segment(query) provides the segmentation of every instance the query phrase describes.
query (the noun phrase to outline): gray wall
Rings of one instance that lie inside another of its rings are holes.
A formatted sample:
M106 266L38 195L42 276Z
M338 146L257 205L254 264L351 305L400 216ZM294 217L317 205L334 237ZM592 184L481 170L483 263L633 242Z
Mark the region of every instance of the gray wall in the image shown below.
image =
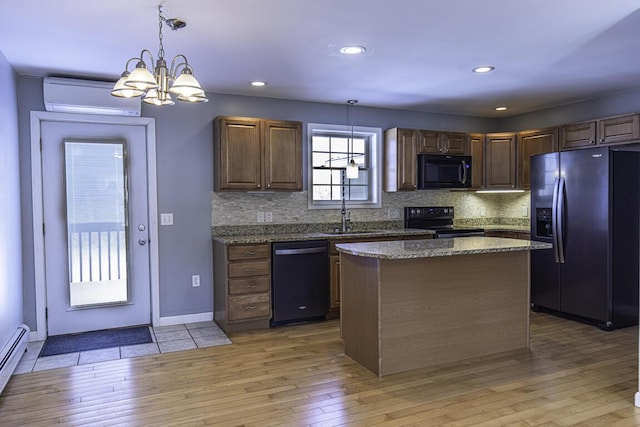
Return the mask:
M0 268L0 350L4 346L11 335L23 321L23 304L21 238L20 231L21 223L20 194L18 116L17 103L16 74L0 51L0 175L1 179L0 204Z
M157 144L158 200L160 213L173 212L175 225L160 227L159 243L160 263L160 316L164 317L212 311L211 224L233 224L238 211L257 207L267 202L257 197L255 202L248 201L245 195L212 196L213 181L212 120L219 115L233 115L294 120L321 123L348 124L347 104L337 105L210 93L210 103L189 105L182 104L161 108L143 105L142 116L156 118ZM521 130L553 125L594 117L640 110L640 97L632 93L607 98L501 120L439 114L421 113L356 106L353 111L354 123L360 126L370 126L385 129L394 126L472 132L488 132L506 130ZM42 78L19 77L20 153L24 218L27 225L23 227L25 292L25 318L31 327L35 327L35 297L33 283L32 237L29 223L31 212L30 196L31 188L29 158L29 110L43 110ZM501 199L497 196L472 196L480 203L510 211L516 217L524 199L514 197ZM387 197L390 206L429 201L429 192L407 198L402 195ZM468 210L466 216L474 216L474 208L461 197L452 197ZM192 274L201 274L201 288L192 288L190 282ZM219 209L218 203L226 204L223 209ZM216 212L216 218L212 219L212 211Z

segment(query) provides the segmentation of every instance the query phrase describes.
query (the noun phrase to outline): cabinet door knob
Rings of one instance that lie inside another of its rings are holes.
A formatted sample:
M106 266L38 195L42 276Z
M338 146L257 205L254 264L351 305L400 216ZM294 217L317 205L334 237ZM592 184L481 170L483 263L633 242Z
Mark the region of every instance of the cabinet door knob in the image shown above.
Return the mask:
M604 142L605 140L605 138L600 138L600 142Z
M269 184L268 183L267 188L270 188L271 186L271 184Z
M256 187L259 188L261 187L260 184L257 184Z

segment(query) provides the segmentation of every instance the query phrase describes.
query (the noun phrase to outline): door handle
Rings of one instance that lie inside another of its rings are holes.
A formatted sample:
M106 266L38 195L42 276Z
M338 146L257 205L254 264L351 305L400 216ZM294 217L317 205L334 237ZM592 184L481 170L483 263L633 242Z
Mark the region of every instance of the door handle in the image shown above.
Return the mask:
M556 263L560 263L560 260L558 244L558 205L559 189L560 181L557 177L554 182L554 186L552 204L552 214L551 231L553 242L554 258Z
M138 241L139 245L144 246L147 242L148 241L144 238L140 238Z

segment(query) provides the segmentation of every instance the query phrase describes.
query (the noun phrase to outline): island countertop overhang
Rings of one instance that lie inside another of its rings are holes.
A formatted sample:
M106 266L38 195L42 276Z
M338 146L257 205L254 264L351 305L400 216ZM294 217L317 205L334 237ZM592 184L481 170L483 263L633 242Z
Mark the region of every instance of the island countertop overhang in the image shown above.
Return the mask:
M546 249L551 249L552 245L548 243L535 241L490 237L474 236L470 237L400 241L402 240L355 243L343 243L335 245L339 252L351 255L371 258L388 259L410 259L489 253L526 251Z

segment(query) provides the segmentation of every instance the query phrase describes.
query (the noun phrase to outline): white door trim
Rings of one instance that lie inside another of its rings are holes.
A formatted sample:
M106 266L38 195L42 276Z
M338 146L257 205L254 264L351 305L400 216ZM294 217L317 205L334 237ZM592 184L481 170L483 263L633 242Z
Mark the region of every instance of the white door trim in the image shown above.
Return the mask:
M149 234L151 297L151 308L152 322L154 326L159 325L159 271L157 191L155 122L154 118L109 116L32 111L30 115L31 147L31 165L33 228L36 305L36 340L43 340L47 337L46 324L46 287L43 226L43 212L42 159L40 147L42 122L89 123L140 126L144 126L146 131L148 184Z

